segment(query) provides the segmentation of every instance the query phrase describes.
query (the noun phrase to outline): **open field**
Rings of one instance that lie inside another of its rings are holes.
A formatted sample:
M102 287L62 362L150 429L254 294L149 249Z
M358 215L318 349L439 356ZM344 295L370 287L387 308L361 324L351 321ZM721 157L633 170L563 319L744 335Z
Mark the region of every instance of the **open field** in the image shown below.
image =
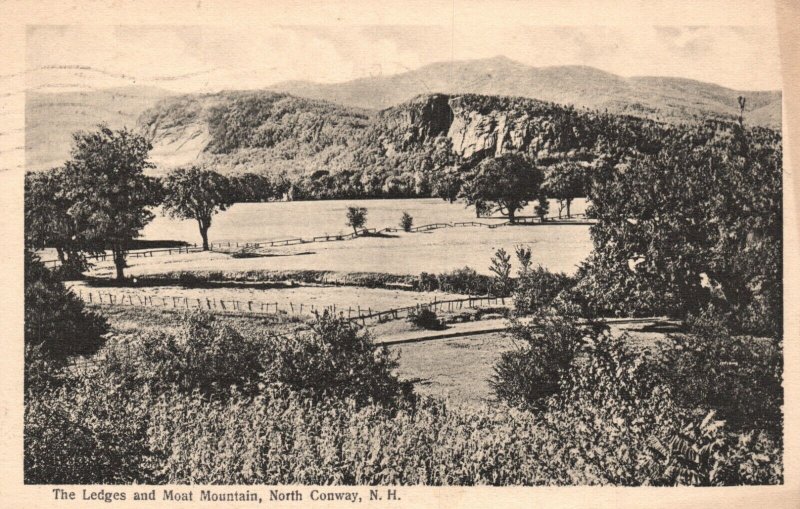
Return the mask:
M258 203L239 203L215 216L209 234L211 242L232 241L249 242L300 237L308 237L351 233L352 229L346 226L346 208L351 205L368 208L366 227L380 229L387 227L397 227L403 212L408 212L414 219L414 225L420 225L441 222L476 221L474 209L465 207L463 203L449 203L439 198L420 199L340 200L276 202ZM196 220L178 220L164 215L156 208L156 218L143 229L142 236L143 240L173 240L199 244L200 240ZM571 207L573 214L586 212L586 199L575 199ZM550 200L550 217L558 217L558 206L556 200ZM518 216L534 215L533 205L528 205ZM507 219L497 216L494 220L501 222ZM492 222L491 218L482 218L481 221Z
M218 270L225 271L313 269L320 270L378 272L415 275L424 272L437 273L468 266L484 274L490 274L488 267L490 258L499 247L513 253L515 244L529 246L533 254L533 262L554 271L573 273L590 252L592 246L587 225L538 226L512 226L493 229L474 227L435 230L428 232L405 233L401 232L381 237L364 237L352 240L269 248L260 250L261 257L235 258L226 253L214 252L167 255L156 255L150 258L129 258L126 273L132 276L178 271ZM99 277L113 277L113 265L110 261L98 262L89 274Z

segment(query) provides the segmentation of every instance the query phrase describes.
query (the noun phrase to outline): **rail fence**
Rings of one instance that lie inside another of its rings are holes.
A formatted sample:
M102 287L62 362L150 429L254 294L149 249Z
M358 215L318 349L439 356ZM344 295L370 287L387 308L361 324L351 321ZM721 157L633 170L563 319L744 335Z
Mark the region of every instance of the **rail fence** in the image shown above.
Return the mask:
M327 311L363 325L373 322L377 323L406 318L413 312L423 309L452 312L467 308L496 305L505 305L505 298L490 296L472 296L460 299L439 300L386 310L376 310L358 305L345 307L335 304L325 306L287 301L281 302L243 301L232 299L222 299L214 297L200 297L153 295L141 295L130 293L117 293L87 290L82 288L77 290L77 296L90 305L158 308L165 310L206 310L221 314L232 314L263 315L282 314L292 316L309 316Z
M372 228L360 230L356 233L316 236L309 239L293 238L248 242L230 241L209 243L210 250L240 249L259 249L265 247L282 247L309 243L351 240L368 235L404 231L400 228L394 227L387 227L379 230ZM583 225L594 224L588 220L584 221L563 220L554 218L544 220L534 217L518 217L514 222L508 221L497 223L485 223L477 221L467 221L447 223L433 223L410 228L409 232L422 232L446 228L469 227L486 227L492 229L505 226L538 224L547 225ZM195 245L145 250L132 250L127 253L128 258L142 258L153 257L155 253L169 255L202 252L202 248ZM113 256L109 253L88 256L92 260L106 261ZM45 266L54 268L60 265L60 260L42 260ZM576 219L586 218L585 214L571 214Z

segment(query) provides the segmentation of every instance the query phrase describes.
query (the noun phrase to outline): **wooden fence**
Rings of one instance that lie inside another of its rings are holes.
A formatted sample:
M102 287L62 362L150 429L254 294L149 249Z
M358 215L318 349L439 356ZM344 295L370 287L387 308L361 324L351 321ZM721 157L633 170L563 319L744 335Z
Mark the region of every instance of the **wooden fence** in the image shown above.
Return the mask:
M148 307L169 310L204 310L222 314L248 314L259 315L284 314L292 316L308 316L326 311L336 314L365 326L368 322L382 322L405 318L413 311L426 308L437 311L455 311L467 308L495 305L505 305L505 299L491 296L472 296L461 299L444 300L384 310L376 310L358 305L345 307L335 304L324 306L286 301L280 302L244 301L211 297L200 297L153 295L142 295L124 292L116 293L80 288L76 294L88 304L102 306Z

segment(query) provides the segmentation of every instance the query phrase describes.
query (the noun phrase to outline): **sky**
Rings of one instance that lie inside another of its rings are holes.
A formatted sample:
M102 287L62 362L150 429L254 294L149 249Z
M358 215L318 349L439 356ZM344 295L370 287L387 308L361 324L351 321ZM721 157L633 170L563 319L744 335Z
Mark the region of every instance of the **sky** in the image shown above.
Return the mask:
M774 28L759 26L498 26L466 27L455 24L427 26L390 25L332 26L246 26L235 29L221 26L29 26L26 35L26 88L44 91L60 91L134 84L155 86L178 92L210 92L226 89L262 88L281 81L298 80L332 83L371 76L395 74L435 62L487 58L501 55L531 66L586 65L624 76L644 75L675 76L705 81L741 90L781 89L778 43Z

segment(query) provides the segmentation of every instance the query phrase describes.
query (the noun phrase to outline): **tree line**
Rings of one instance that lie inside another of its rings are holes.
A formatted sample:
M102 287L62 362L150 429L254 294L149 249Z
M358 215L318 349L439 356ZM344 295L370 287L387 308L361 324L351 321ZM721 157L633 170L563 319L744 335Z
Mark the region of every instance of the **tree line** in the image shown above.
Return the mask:
M291 198L298 199L314 197L303 190L302 182L292 181L284 174L269 176L252 173L226 176L203 166L178 167L162 178L146 176L145 171L156 167L147 159L152 146L145 138L126 129L113 130L101 125L97 131L75 133L71 158L62 167L40 172L28 172L25 181L25 198L26 244L31 249L54 248L66 272L79 273L87 268L87 257L111 250L118 280L123 280L126 255L143 228L154 218L153 208L161 206L164 213L177 218L197 221L204 251L209 249L208 234L214 215L238 202L258 202ZM565 187L560 181L571 179L564 172L578 174L578 167L567 165L556 166L545 177L530 158L512 153L482 162L472 172L459 177L457 196L481 213L501 212L513 221L516 212L533 199L542 200L548 190L562 201L586 194L581 186ZM313 182L329 175L325 171L309 176Z

